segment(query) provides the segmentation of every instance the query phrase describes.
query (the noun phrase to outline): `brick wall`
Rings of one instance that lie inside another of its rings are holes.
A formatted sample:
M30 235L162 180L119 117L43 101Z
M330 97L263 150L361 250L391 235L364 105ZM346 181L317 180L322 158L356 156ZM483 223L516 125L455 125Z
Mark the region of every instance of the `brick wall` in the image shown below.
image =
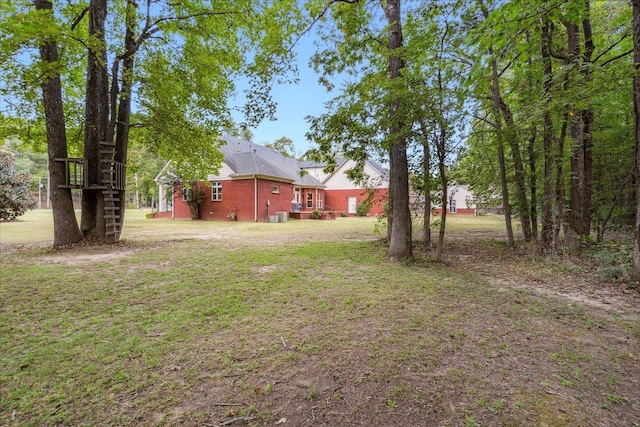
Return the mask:
M326 209L335 211L337 213L344 212L348 212L348 197L356 197L356 203L360 203L368 197L367 192L360 189L352 189L350 190L325 190L325 201ZM384 213L384 204L388 196L388 189L380 189L375 191L374 202L368 213L372 215L379 215Z
M255 221L255 180L251 178L238 180L222 180L222 201L211 201L211 186L203 183L198 185L203 189L205 197L200 207L200 218L204 220L231 220L232 213L240 221ZM293 195L293 186L287 183L258 179L258 188L257 213L259 222L267 221L267 200L269 200L268 213L272 215L279 211L290 212ZM182 200L180 192L175 192L174 199L175 218L190 218L189 206ZM274 193L274 186L279 186L279 193Z

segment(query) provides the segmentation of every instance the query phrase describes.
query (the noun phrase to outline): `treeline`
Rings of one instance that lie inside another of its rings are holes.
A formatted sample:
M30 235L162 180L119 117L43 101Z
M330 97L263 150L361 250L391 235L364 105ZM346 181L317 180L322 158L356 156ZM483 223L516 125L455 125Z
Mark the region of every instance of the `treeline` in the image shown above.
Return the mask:
M310 137L319 143L318 155L330 158L339 153L358 159L375 153L391 161L390 241L406 239L412 224L398 214L397 185L409 187L425 201L426 225L429 221L430 195L436 188L445 196L450 179L469 184L481 202L493 200L504 207L508 244L524 241L541 253L557 253L562 246L578 251L585 239L601 239L609 226L625 226L632 230L637 204L636 142L633 82L638 73L634 57L635 4L613 0L444 1L414 2L397 0L386 2L334 2L324 17L322 36L328 48L315 55L314 63L329 88L338 76L348 76L348 82L330 103L326 114L311 118ZM440 259L446 216L442 216L436 250ZM408 244L391 256L410 257L412 248ZM511 217L517 218L521 232L515 235ZM423 233L427 247L431 237L427 224ZM394 236L397 221L404 223ZM402 69L394 74L394 66Z

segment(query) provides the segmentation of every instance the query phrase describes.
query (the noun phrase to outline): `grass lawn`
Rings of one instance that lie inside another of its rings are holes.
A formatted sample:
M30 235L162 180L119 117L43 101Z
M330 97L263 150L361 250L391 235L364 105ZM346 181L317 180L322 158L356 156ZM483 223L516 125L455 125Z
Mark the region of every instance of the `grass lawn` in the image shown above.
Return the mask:
M49 249L52 239L51 214L45 211L32 211L15 223L0 223L0 425L255 425L333 425L516 426L525 425L640 426L640 300L636 289L598 274L596 257L553 259L532 257L525 248L509 249L504 244L504 226L498 217L451 218L444 263L438 263L416 249L416 262L406 265L389 263L380 237L373 232L376 218L338 218L334 221L290 221L284 224L147 220L142 211L127 211L122 242L111 246L81 246L55 251Z

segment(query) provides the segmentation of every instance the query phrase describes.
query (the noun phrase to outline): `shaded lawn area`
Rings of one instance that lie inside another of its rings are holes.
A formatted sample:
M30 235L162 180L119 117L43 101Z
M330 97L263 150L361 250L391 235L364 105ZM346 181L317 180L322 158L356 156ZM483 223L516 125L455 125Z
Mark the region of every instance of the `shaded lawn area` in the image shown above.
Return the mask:
M373 219L341 219L334 221L291 221L286 224L259 224L138 221L134 213L129 233L120 245L71 248L54 252L39 244L22 246L3 244L0 296L0 425L212 425L272 425L286 417L286 425L640 425L640 326L636 295L620 294L627 304L600 304L585 298L568 298L548 290L599 285L588 267L532 257L521 251L508 250L495 236L496 226L479 219L475 229L465 221L451 231L446 264L434 263L420 254L412 265L390 264L373 230Z

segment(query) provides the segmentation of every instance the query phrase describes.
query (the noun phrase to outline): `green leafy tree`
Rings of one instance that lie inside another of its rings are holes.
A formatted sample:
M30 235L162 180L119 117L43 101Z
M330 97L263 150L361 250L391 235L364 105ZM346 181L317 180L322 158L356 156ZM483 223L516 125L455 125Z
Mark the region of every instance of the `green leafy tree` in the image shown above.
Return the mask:
M284 136L271 143L264 144L265 147L271 148L277 151L286 157L295 158L300 157L296 153L296 149L293 140Z
M344 86L341 94L328 104L330 112L310 120L312 125L307 137L319 144L318 152L328 160L329 168L333 165L338 154L355 160L357 167L349 172L352 179L365 180L362 173L365 160L373 153L385 153L389 160L390 174L389 256L393 261L412 257L411 218L408 202L409 196L407 149L407 134L412 125L406 119L405 101L407 92L407 83L403 76L405 61L402 54L404 47L402 27L403 17L400 0L382 2L361 0L363 1L311 1L306 4L311 16L321 23L321 37L329 48L317 52L313 59L315 68L323 73L321 79L329 90L333 88L333 78L346 73L354 78Z
M0 221L14 221L28 210L33 209L37 206L36 198L34 198L29 188L31 181L31 176L24 172L20 173L15 170L14 165L14 161L15 157L13 153L5 149L0 149Z
M217 137L228 124L231 110L228 101L235 90L234 78L245 75L249 83L244 111L248 125L253 125L272 115L276 109L269 93L275 76L285 76L294 68L290 46L298 14L296 1L248 1L202 3L198 1L166 2L142 4L131 0L92 0L85 4L64 4L43 0L35 0L34 5L2 2L3 34L0 45L3 88L20 100L19 105L33 106L38 100L37 86L42 86L41 106L33 120L44 119L46 125L54 214L54 245L72 243L86 236L95 235L108 241L116 240L120 231L108 233L102 212L106 203L113 203L120 216L124 215L125 192L119 188L115 197L104 192L103 162L105 142L115 147L113 157L107 161L125 163L128 157L129 135L139 126L146 126L152 154L173 160L180 173L203 179L203 171L215 169L220 157L216 149ZM81 228L76 223L69 189L65 187L65 163L54 160L68 158L70 152L83 155L87 162L88 181L84 187ZM130 121L134 101L142 118L137 124ZM80 127L68 119L81 116ZM78 139L74 129L84 129ZM15 111L19 117L28 107ZM72 144L79 139L79 150Z

